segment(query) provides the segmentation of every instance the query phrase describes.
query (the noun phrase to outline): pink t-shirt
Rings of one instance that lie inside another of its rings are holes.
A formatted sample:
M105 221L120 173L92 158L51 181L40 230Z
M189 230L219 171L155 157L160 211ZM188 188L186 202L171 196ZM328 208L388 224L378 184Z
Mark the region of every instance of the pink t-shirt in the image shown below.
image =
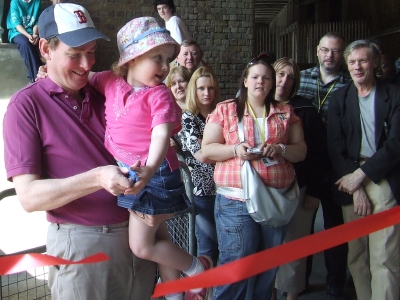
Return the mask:
M152 88L150 87L134 92L131 86L122 78L115 75L110 71L96 73L91 79L90 83L101 93L106 96L106 122L105 145L108 150L117 159L129 165L131 165L138 161L141 161L141 165L145 165L148 157L148 153L151 140L151 133L153 128L158 125L166 123L173 123L173 127L172 136L181 130L181 110L174 99L170 90L163 84ZM179 162L175 152L172 147L169 147L166 158L172 171L179 168Z

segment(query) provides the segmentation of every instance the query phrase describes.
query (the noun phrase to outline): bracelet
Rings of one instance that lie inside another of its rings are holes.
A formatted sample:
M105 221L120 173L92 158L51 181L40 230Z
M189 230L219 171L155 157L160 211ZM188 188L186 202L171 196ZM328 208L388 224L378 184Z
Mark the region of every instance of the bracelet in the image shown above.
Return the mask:
M282 156L285 154L286 150L286 146L285 145L280 143L281 144L277 144L281 147L282 150L281 155Z
M242 143L238 143L234 145L233 151L234 157L237 157L237 151L236 153L237 147Z

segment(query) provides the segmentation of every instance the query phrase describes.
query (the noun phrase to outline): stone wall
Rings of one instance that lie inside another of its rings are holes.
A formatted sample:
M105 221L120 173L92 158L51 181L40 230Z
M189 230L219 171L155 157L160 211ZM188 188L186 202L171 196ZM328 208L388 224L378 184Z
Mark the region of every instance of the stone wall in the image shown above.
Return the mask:
M220 82L222 94L222 99L232 98L236 93L241 72L246 62L252 57L254 38L254 0L238 0L220 1L208 0L204 1L196 0L174 0L177 9L177 13L188 26L193 38L199 43L204 53L204 60L212 66ZM112 63L118 59L118 53L116 43L116 33L124 24L133 18L143 16L154 16L163 26L163 22L153 8L152 0L76 0L75 2L84 6L90 13L96 27L111 38L111 42L100 41L95 68L94 70L102 70L109 69ZM49 1L47 0L42 3L47 6Z

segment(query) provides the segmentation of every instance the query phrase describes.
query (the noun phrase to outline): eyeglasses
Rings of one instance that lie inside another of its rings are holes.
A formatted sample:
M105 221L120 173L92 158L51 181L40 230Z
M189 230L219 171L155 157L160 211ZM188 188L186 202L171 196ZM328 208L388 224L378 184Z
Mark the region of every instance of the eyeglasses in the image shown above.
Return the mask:
M248 68L256 64L261 64L259 63L266 65L270 65L272 64L271 61L264 56L265 57L258 58L254 58L248 62L246 67Z
M331 52L335 55L338 55L343 52L341 49L329 49L324 47L320 47L319 49L322 53L326 55L327 54L330 52Z

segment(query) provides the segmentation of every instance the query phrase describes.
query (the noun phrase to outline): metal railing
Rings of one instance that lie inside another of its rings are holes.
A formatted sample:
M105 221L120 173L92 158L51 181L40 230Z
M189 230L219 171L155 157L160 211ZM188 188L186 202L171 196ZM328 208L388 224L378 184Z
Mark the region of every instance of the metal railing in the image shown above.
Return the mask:
M43 267L34 269L29 272L21 272L16 274L0 276L0 300L27 300L40 299L46 300L51 299L50 291L47 286L48 267ZM185 163L180 160L180 169L186 192L192 205L189 209L178 214L167 221L168 229L173 241L192 255L196 255L197 250L194 230L195 222L195 212L193 196L193 186L189 170ZM8 255L31 253L46 253L46 245L42 246L26 250ZM4 198L16 195L15 189L8 189L0 192L0 201Z
M13 300L17 299L19 300L42 299L51 299L50 291L47 286L48 267L40 267L27 271L9 275L0 276L0 299L5 300ZM46 246L43 245L38 247L33 248L6 255L0 255L2 256L31 253L46 253ZM0 192L0 201L5 198L16 195L15 189L11 188Z

